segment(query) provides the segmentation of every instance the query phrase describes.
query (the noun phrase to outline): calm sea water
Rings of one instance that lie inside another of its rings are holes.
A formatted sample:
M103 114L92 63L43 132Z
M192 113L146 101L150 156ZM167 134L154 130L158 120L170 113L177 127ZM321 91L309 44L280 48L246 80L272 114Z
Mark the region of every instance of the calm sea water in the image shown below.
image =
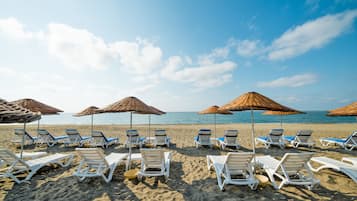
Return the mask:
M170 112L162 116L150 115L152 124L212 124L214 121L214 115L200 115L195 112ZM330 117L326 116L327 112L325 111L310 111L305 114L283 116L283 122L286 123L352 123L356 122L356 117ZM90 124L91 121L90 116L74 117L69 113L65 113L58 115L53 115L43 116L41 120L41 124ZM129 124L130 120L130 113L106 113L104 114L100 114L94 115L94 124ZM217 115L216 117L217 124L242 123L250 123L250 112L236 112L232 115ZM280 122L280 116L262 115L261 111L254 111L255 122L260 123L276 123ZM133 114L133 124L148 124L149 115L145 115ZM31 123L36 125L36 122Z

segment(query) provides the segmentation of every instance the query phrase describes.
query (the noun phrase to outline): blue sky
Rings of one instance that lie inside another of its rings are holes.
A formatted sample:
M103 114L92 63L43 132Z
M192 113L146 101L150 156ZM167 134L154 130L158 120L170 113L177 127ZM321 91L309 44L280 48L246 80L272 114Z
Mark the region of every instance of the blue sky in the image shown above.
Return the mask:
M66 112L76 112L90 105L102 107L127 96L135 95L147 103L166 111L197 111L212 105L223 105L243 93L250 91L257 91L285 105L302 110L329 110L357 100L357 1L320 1L316 0L298 1L217 1L210 0L200 1L93 1L14 1L0 1L0 71L1 97L9 101L27 97L34 98L62 109Z

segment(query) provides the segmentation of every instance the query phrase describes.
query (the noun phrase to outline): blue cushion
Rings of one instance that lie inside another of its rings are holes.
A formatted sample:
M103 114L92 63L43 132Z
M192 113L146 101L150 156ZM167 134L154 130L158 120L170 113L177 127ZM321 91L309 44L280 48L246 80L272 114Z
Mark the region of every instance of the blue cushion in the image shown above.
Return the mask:
M261 137L257 137L260 139L266 141L268 140L268 137L266 136L259 136Z
M325 138L323 139L337 142L343 143L347 140L344 139L336 138Z
M221 138L215 138L219 141L225 142L224 141L224 137L219 137Z
M194 138L194 141L198 141L199 139L198 135L197 137L196 135Z
M146 138L144 137L140 137L139 140L139 141L143 142L141 141L145 141Z
M118 139L116 138L107 138L107 141L110 142Z
M295 136L284 136L284 139L290 142L294 140L295 138Z
M68 138L67 134L66 136L59 136L53 137L57 140L59 140L63 139Z
M90 136L82 136L83 141L84 140L89 139L92 137Z

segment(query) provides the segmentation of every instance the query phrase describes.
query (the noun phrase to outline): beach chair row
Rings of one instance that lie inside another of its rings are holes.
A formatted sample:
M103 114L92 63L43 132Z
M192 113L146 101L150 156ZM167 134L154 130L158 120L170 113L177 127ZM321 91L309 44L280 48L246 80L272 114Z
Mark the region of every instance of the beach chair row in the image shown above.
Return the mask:
M85 144L89 144L91 146L107 148L111 145L119 143L119 138L106 137L103 132L99 131L93 131L91 136L83 136L79 133L77 129L66 129L65 131L66 135L62 136L55 136L51 134L51 133L44 129L38 129L38 137L31 136L28 132L23 129L15 129L15 137L11 142L18 144L22 143L23 136L24 138L24 144L46 144L47 146L51 147L58 143L64 143L65 146L74 145L81 147ZM166 130L155 130L154 137L148 138L140 136L137 130L127 130L127 139L124 143L125 147L134 146L139 146L140 148L147 142L151 142L155 147L163 145L169 147L170 145L170 138L166 134Z
M314 186L319 184L319 180L315 178L313 173L328 168L343 173L348 176L357 183L357 157L348 157L344 158L340 161L326 157L313 157L314 152L292 153L287 153L279 160L269 155L256 156L251 152L230 152L226 155L207 155L207 167L209 171L214 170L216 174L218 186L220 190L224 190L225 185L231 184L238 185L248 185L253 191L257 188L259 181L255 175L255 171L262 169L268 177L271 183L275 189L280 189L285 185L293 185L304 186L311 190ZM48 165L55 164L65 167L69 166L72 162L74 155L57 153L52 155L32 153L26 153L27 156L31 156L36 159L25 160L19 158L19 156L6 149L0 149L0 158L2 162L2 166L7 166L1 169L0 176L11 179L18 183L28 182L37 171L41 168ZM125 163L127 168L129 162L127 153L112 153L106 156L101 149L95 148L75 148L81 159L80 163L73 174L80 181L90 177L102 177L107 183L111 181L116 168L120 164ZM136 154L135 159L140 159L141 163L141 167L136 176L140 182L143 177L149 177L164 176L166 182L170 174L171 152L166 152L161 149L141 149L139 154ZM20 179L17 175L24 172L29 172L24 179ZM315 163L318 167L314 168L311 162Z

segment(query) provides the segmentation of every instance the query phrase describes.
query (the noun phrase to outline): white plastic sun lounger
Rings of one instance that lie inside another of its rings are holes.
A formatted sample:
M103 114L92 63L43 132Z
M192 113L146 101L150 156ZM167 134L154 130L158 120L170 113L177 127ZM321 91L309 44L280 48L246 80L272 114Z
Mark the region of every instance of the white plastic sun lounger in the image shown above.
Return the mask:
M235 147L237 149L239 148L239 144L237 140L238 132L239 134L238 130L225 130L224 133L224 137L217 138L218 145L220 146L223 151L227 146L231 147Z
M323 146L327 146L333 144L338 145L345 149L349 151L351 151L355 148L357 148L357 131L354 131L352 134L345 139L337 138L331 138L333 137L327 138L322 138L321 137L320 142Z
M320 167L314 168L310 165L312 170L315 172L317 172L323 169L327 169L326 168L335 170L336 171L341 172L345 174L350 177L353 181L357 183L357 166L351 165L351 164L340 161L326 157L315 157L311 158L311 161L315 162L321 165Z
M314 131L310 130L299 130L296 134L295 136L285 136L284 139L290 143L295 148L299 148L297 147L302 146L313 147L314 143L311 138L312 132Z
M22 159L24 160L28 160L35 159L41 157L42 157L48 154L47 152L23 152L22 155ZM4 166L5 164L6 166L5 161L4 161L0 159L0 167ZM19 158L21 158L21 154L19 153L14 154Z
M7 165L7 167L1 170L0 177L11 178L17 183L21 183L30 180L35 173L41 168L47 165L57 164L63 167L68 167L71 163L73 158L73 154L59 154L59 153L25 161L26 160L22 160L10 151L6 149L0 149L0 159L4 161ZM17 173L29 172L25 179L21 180L16 177Z
M257 156L256 159L257 163L262 165L263 168L267 174L275 189L280 189L284 185L301 185L306 186L310 191L314 185L319 184L319 180L314 177L309 165L308 162L312 157L313 153L304 152L306 153L286 153L280 161L270 156ZM279 186L277 184L274 177L275 176L282 180Z
M106 156L104 154L102 150L97 148L76 148L77 153L81 156L81 162L76 170L73 175L78 177L81 182L88 177L102 177L108 184L112 179L112 177L115 170L119 163L123 162L127 158L127 154L121 153L112 153ZM108 175L106 176L107 171Z
M167 135L165 130L155 130L155 134L154 145L156 147L159 145L160 146L164 145L168 147L170 146L170 139Z
M283 149L285 146L284 138L283 134L284 130L282 129L271 129L268 135L266 136L262 136L255 138L255 143L258 144L259 142L263 144L267 149L271 147L270 146L274 145L278 146Z
M108 148L109 146L119 142L119 138L108 138L105 136L103 132L99 131L93 131L92 134L91 142L91 146L100 146L104 148Z
M81 136L77 129L66 129L65 131L68 137L65 142L65 146L69 146L70 144L74 144L79 146L82 147L85 143L89 143L91 139L91 137L89 136Z
M209 129L200 129L197 136L195 137L194 138L194 142L197 149L200 146L208 146L212 148L211 137L210 139L211 135L211 130Z
M145 137L140 137L138 131L134 129L131 129L126 131L127 133L127 139L125 143L125 147L128 148L130 147L128 146L139 146L141 148L145 142Z
M159 149L140 149L142 158L141 164L141 168L137 176L140 182L144 176L150 177L155 176L153 177L160 176L164 176L166 181L167 181L169 176L170 170L171 152L164 152L163 150Z
M229 153L225 156L219 156L207 155L207 162L208 170L211 170L213 166L216 172L218 185L220 190L224 190L224 186L227 184L242 185L248 185L252 190L256 189L259 182L255 177L253 173L252 158L253 160L254 154L252 153ZM222 176L224 180L222 182Z
M54 136L46 130L44 129L39 129L38 131L39 137L37 142L41 144L46 144L50 147L51 147L60 142L64 142L67 137L68 139L68 136Z
M13 143L20 144L22 143L22 139L23 135L25 135L24 138L24 145L30 145L35 144L38 138L36 137L31 136L27 131L24 131L24 129L14 129L14 133L15 135L13 139L12 140Z

